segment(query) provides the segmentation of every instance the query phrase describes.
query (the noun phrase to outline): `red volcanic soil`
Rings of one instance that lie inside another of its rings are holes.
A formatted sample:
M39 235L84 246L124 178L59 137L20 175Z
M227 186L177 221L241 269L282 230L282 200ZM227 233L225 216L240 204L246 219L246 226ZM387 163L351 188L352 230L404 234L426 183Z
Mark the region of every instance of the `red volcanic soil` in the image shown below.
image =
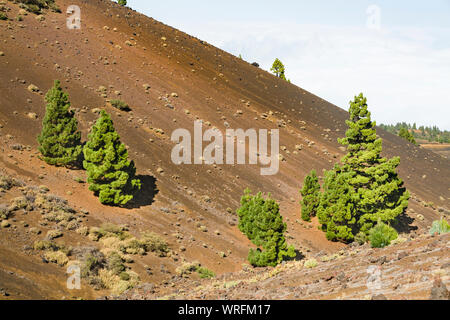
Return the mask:
M280 202L281 211L288 226L288 241L306 255L322 251L330 253L341 250L345 245L329 242L317 228L317 221L310 224L300 222L299 190L306 174L312 170L330 169L344 153L336 140L345 134L348 112L300 88L276 77L200 40L129 9L108 1L57 0L62 10L73 4L80 6L82 14L82 27L79 31L66 29L66 14L47 12L42 22L29 13L22 21L0 21L0 51L5 53L0 59L0 165L4 171L32 184L48 186L51 193L66 198L74 208L89 210L91 222L110 222L129 225L132 231L150 230L162 234L179 256L169 261L151 256L136 264L139 270L145 265L165 264L172 274L181 261L198 261L219 275L241 270L251 244L238 230L235 212L245 188L269 193ZM45 110L44 94L52 85L58 78L68 93L85 140L89 128L97 117L96 108L103 108L111 115L122 140L127 146L144 183L142 194L132 209L115 208L102 206L85 185L74 181L78 177L85 179L85 172L51 167L38 159L36 136L40 133ZM171 160L171 150L175 145L170 138L173 131L179 128L187 129L193 134L194 120L204 120L204 127L216 127L223 132L228 128L280 129L281 160L279 173L273 176L261 176L259 165L175 165ZM403 217L401 231L424 230L440 216L438 208L450 208L450 161L380 129L378 133L382 137L385 157L401 156L400 175L413 195L407 217ZM65 294L51 294L53 287L34 274L33 281L46 288L29 294L29 298L63 296ZM0 230L0 247L3 256L16 240L4 230ZM127 113L115 109L108 103L108 99L121 99L129 104L133 111ZM172 276L158 271L144 281L162 283ZM9 17L16 17L19 7L8 1ZM2 258L0 274L12 268ZM15 144L30 146L29 150L12 150ZM16 265L25 264L25 256L18 255ZM39 88L38 93L27 90L31 84ZM200 231L198 225L206 226L207 232ZM220 252L228 253L226 258L218 257ZM24 268L23 273L29 275L33 272Z

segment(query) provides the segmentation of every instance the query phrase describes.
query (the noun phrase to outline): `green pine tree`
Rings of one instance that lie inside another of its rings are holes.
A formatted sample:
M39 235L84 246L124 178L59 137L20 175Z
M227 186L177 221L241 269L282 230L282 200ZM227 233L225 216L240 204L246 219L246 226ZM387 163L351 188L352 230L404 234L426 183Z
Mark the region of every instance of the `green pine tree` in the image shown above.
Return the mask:
M407 128L403 127L399 130L398 136L403 138L411 143L416 144L416 141L413 135Z
M320 186L318 178L315 170L312 170L310 174L306 176L304 182L303 187L300 192L302 196L301 205L301 215L303 220L310 222L312 217L316 216L317 212L317 209L319 205L320 197Z
M335 169L325 172L325 176L323 188L323 192L320 197L319 206L317 210L317 215L323 231L326 232L327 239L331 241L352 242L356 233L354 231L357 221L356 217L357 213L355 209L355 193L352 187L349 183L352 174L347 172L343 172L340 166L336 164Z
M404 187L403 182L398 176L396 170L400 163L400 157L388 159L382 157L382 139L377 136L375 127L376 123L371 121L371 115L368 109L367 100L361 93L351 104L349 112L351 117L347 122L349 129L346 133L346 138L338 140L340 143L347 146L348 152L342 161L344 171L349 172L352 176L349 183L357 194L356 199L357 220L359 230L367 234L378 221L389 223L406 210L410 195Z
M366 98L361 94L350 103L350 120L347 121L348 128L345 138L338 140L342 145L347 146L347 155L341 160L342 164L327 174L322 197L318 211L319 221L323 224L322 228L326 231L328 239L347 242L352 241L355 235L362 232L368 235L371 228L379 221L389 223L405 211L408 205L409 194L403 186L403 182L398 176L396 170L401 161L399 157L388 159L381 157L382 145L382 139L377 136L375 128L376 123L371 121L371 115L368 109Z
M45 116L43 120L43 127L41 132L37 139L39 144L38 148L42 155L43 160L52 165L61 166L76 167L81 166L82 147L81 144L81 134L77 129L78 123L73 113L70 109L69 95L61 89L60 81L56 80L52 88L46 94L45 99L47 103Z
M287 228L279 212L279 204L274 200L269 195L267 199L263 198L261 192L254 196L251 195L251 191L247 189L241 200L241 206L237 213L239 217L239 228L255 245L259 247L257 250L251 249L248 256L249 262L255 267L275 266L283 261L284 257L295 257L295 251L293 247L287 245L284 235Z
M276 76L284 80L286 80L285 73L285 67L283 63L277 58L274 62L270 70L272 70L270 71L276 75L274 76Z
M120 138L118 134L115 130L111 118L106 112L102 110L100 117L93 127L83 151L84 151L85 160L83 163L84 167L87 171L89 188L99 199L102 204L113 205L126 205L129 201L133 199L135 192L139 190L141 186L140 180L135 177L136 169L133 161L128 161L128 152L124 144L120 143Z

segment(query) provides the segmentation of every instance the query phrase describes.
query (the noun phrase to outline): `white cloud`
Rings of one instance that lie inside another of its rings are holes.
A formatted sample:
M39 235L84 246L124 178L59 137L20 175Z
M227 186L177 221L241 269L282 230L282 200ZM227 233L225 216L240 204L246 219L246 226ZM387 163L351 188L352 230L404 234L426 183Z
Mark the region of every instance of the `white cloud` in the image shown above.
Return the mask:
M440 42L450 30L443 29L396 28L377 31L362 27L335 27L316 25L306 25L291 23L265 24L261 23L203 23L199 25L185 25L186 31L223 49L237 55L241 53L246 61L259 63L267 71L276 57L283 61L287 69L287 76L292 82L341 107L347 109L348 103L354 95L362 92L367 96L373 117L379 123L393 123L403 121L427 125L437 125L443 129L450 129L450 48L447 43Z

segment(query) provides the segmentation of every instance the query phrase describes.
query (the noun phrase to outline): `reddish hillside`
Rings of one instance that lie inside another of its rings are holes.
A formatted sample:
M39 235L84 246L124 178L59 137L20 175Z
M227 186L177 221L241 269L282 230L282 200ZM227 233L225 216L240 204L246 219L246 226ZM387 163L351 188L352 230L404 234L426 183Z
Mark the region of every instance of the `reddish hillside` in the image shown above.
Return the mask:
M172 273L181 260L197 260L218 274L241 270L251 244L237 229L235 211L245 188L272 194L281 204L282 213L288 223L289 241L304 253L340 250L344 245L328 242L316 226L297 222L299 218L299 189L305 175L312 169L329 169L344 154L336 140L345 134L347 112L300 88L276 77L202 41L129 9L108 1L61 0L56 3L64 10L73 4L81 6L82 30L66 29L66 15L48 12L42 22L29 13L22 21L0 21L0 51L5 52L0 58L0 162L5 172L21 178L31 184L48 186L51 192L67 199L72 206L89 210L91 221L127 224L135 231L150 230L165 236L178 255L169 262L149 259L137 262L137 266L164 263ZM133 209L103 207L84 184L80 184L73 179L86 176L84 172L51 167L37 159L37 138L45 111L44 94L58 78L68 92L85 140L89 128L97 117L96 108L105 108L112 116L117 130L135 162L144 184L143 193ZM171 160L171 151L175 144L169 139L174 129L183 128L192 132L196 118L209 123L224 132L227 127L247 129L252 128L279 129L282 160L277 176L260 176L260 166L240 165L174 165ZM407 217L402 220L405 231L427 227L440 216L437 208L450 208L450 162L434 153L418 147L380 129L378 133L384 140L384 155L401 157L400 175L413 195ZM127 101L133 112L121 112L111 107L105 100L116 98ZM157 267L155 272L143 280L150 282L160 282L171 277ZM4 230L0 230L0 249L5 250L15 239ZM20 7L8 1L9 17L15 17ZM29 150L14 150L17 144L30 146ZM40 91L31 93L29 85L35 85ZM226 253L226 258L219 258L220 251ZM207 232L200 230L199 226L206 226ZM296 150L296 145L303 145L302 150ZM356 92L348 92L350 100Z

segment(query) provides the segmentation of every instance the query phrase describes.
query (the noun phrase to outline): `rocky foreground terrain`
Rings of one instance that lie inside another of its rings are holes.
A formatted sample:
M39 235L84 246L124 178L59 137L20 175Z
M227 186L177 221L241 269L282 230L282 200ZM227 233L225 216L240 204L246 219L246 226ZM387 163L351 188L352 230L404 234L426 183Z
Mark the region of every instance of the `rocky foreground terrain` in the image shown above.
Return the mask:
M183 279L175 280L173 290L163 290L167 293L162 296L159 289L147 284L124 294L119 298L124 299L201 299L261 300L336 299L374 300L381 299L422 299L445 300L450 299L448 288L450 281L450 234L442 236L421 235L417 237L404 238L397 244L385 249L372 249L367 246L354 246L329 256L320 251L313 259L287 262L275 268L256 270L249 267L238 273L223 275L214 280L198 282Z

